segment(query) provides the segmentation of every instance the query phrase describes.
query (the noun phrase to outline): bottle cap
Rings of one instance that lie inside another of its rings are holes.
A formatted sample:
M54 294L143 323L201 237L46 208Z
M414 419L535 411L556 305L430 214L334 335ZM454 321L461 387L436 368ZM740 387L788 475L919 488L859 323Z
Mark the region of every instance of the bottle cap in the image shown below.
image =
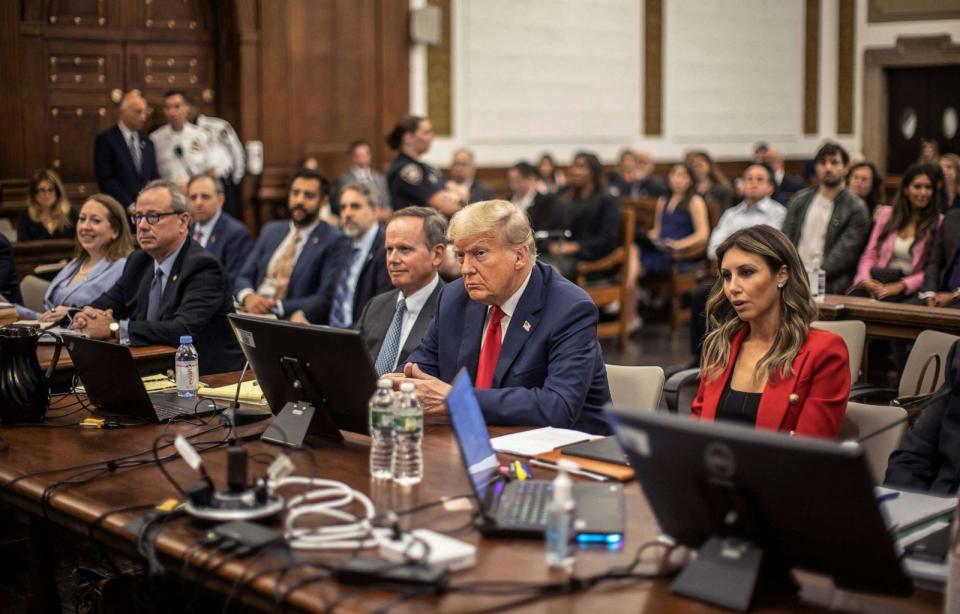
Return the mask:
M391 379L387 378L380 378L377 383L377 387L380 389L392 389L393 383Z
M415 388L414 384L411 382L404 382L400 384L400 392L414 392Z
M567 471L577 469L578 465L566 459L562 459L557 464L559 473L552 483L553 502L563 503L572 500L572 482Z
M180 337L180 344L183 345L187 345L192 344L192 336L188 335L184 335Z

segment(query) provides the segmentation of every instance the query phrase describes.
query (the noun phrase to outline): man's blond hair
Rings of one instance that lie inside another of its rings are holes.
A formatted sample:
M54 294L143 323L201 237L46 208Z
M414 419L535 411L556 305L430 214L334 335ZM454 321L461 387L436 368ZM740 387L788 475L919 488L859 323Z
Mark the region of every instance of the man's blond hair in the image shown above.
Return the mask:
M517 247L526 245L529 249L531 260L536 257L536 247L532 229L526 215L510 202L503 200L491 200L477 202L466 206L453 216L448 227L447 236L450 241L455 242L469 237L484 236L498 236L506 246Z

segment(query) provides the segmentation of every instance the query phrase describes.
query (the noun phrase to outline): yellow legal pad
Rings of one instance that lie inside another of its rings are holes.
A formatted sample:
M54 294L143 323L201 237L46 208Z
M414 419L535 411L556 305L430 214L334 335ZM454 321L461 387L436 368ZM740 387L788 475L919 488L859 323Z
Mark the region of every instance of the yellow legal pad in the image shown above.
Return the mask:
M246 403L262 405L268 404L256 380L248 380L241 384L240 389L239 400ZM234 399L236 392L236 384L231 384L215 388L203 388L199 390L199 395L203 397L231 401Z

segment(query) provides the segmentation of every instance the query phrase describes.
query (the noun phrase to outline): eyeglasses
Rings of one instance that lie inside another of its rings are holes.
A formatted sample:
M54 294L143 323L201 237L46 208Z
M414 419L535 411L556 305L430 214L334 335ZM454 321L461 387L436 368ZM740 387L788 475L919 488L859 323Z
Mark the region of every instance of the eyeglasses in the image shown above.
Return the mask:
M145 214L139 213L130 214L130 220L134 225L138 225L145 218L149 225L156 225L160 220L163 217L171 215L179 215L184 212L173 211L164 213L150 212Z

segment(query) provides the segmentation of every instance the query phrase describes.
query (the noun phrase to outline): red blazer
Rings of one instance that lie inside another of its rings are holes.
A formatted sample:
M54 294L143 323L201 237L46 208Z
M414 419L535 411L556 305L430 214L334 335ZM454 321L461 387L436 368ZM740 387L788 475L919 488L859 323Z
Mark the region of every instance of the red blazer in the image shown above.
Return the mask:
M845 415L851 383L848 352L842 337L830 332L811 328L792 364L792 375L785 379L773 378L768 381L761 397L757 414L756 427L766 429L827 438L836 438ZM727 381L731 374L748 329L745 325L733 338L730 358L723 374L711 382L701 375L699 390L692 404L692 414L704 420L714 420L719 402Z

